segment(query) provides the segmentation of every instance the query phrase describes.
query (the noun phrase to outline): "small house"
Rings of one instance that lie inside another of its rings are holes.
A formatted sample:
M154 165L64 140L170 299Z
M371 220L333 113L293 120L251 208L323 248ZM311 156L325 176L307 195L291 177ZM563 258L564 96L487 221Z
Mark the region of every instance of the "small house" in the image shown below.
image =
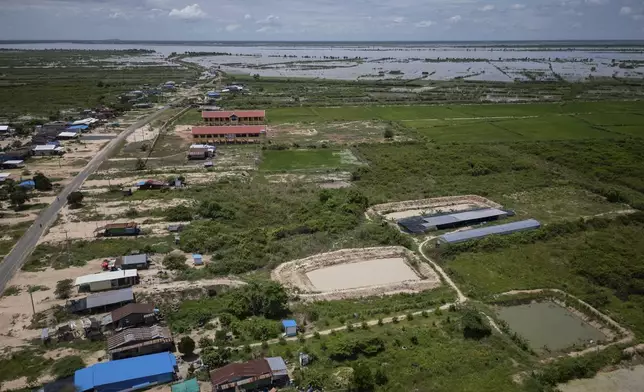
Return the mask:
M134 296L132 288L128 286L128 288L92 294L84 298L76 300L71 300L67 302L67 307L71 313L77 313L99 311L105 311L111 307L128 303L134 301Z
M1 134L5 134L10 132L10 129L8 125L0 125L0 132Z
M7 180L12 179L12 174L10 173L0 173L0 183L2 183L6 181Z
M164 182L156 180L149 179L147 180L142 180L137 182L136 185L137 186L139 190L156 189L161 189L167 187L168 185Z
M188 159L205 159L209 157L209 153L208 149L204 148L190 148L188 152Z
M79 287L79 291L87 291L92 292L117 289L131 286L138 283L139 279L137 270L120 270L114 271L86 275L76 278L74 286Z
M105 326L110 325L116 330L132 327L136 327L144 325L153 325L157 320L157 312L154 306L155 305L142 303L131 303L116 309L103 318L102 324Z
M127 236L136 236L140 234L141 230L137 222L129 222L127 223L120 223L110 224L96 229L95 232L97 237Z
M268 387L276 385L280 386L288 384L289 380L288 371L284 360L280 357L273 357L269 358L256 359L241 363L232 363L210 372L211 383L213 392L217 392L247 390L266 390Z
M75 130L68 130L58 134L57 137L58 140L67 140L76 139L80 137L80 132L79 132Z
M33 156L46 156L63 155L65 152L64 148L59 146L55 144L48 144L50 143L42 145L36 145L32 150Z
M296 336L297 334L297 325L295 320L289 319L291 320L283 320L282 323L284 330L284 335L288 337Z
M89 126L89 125L82 124L80 125L72 125L65 129L65 131L72 132L84 132L88 130Z
M171 382L176 380L178 371L176 357L168 352L159 353L132 358L98 363L74 372L74 383L77 392L85 392L89 391L98 392L129 391Z
M168 328L157 326L127 329L115 334L107 339L107 351L111 360L116 360L135 357L167 351L172 351L174 347L174 341Z
M9 169L20 168L24 167L24 160L13 159L2 162L2 168Z
M137 254L135 255L122 256L115 259L115 268L126 270L127 269L147 269L149 266L149 259L147 254Z
M194 265L203 265L203 259L201 254L193 254L192 256Z

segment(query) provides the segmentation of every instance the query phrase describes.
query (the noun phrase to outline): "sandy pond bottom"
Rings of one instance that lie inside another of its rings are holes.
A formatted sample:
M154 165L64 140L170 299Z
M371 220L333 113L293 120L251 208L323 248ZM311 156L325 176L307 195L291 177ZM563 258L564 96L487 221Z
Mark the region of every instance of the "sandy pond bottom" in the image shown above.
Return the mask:
M305 274L314 286L320 291L342 290L368 286L389 284L412 280L421 280L418 276L405 262L403 258L389 258L385 259L377 259L345 264L340 264L311 271Z
M508 323L510 329L526 339L535 351L543 351L545 346L551 351L557 351L566 349L577 343L587 343L590 339L596 342L606 340L606 335L565 308L553 302L546 301L537 303L497 308L497 312L500 318Z
M558 385L557 388L563 392L637 392L644 391L644 365L639 365L629 369L621 369L610 372L606 372L598 373L593 379L583 379L573 380L565 384Z

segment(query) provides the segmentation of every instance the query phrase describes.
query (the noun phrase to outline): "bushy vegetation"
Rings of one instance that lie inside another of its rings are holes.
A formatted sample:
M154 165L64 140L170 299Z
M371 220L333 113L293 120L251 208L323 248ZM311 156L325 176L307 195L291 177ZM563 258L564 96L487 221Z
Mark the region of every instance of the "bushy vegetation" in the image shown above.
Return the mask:
M52 374L58 379L66 378L74 375L75 371L84 368L86 365L82 358L77 355L69 355L61 358L55 361L52 366Z
M73 288L73 281L70 277L69 279L64 279L60 281L57 282L55 292L54 292L57 298L62 299L66 299L70 297L72 288Z

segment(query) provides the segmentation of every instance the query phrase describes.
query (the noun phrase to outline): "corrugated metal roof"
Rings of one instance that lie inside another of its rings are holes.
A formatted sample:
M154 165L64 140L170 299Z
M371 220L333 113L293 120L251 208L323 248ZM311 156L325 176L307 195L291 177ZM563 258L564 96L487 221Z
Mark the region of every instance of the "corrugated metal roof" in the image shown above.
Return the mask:
M450 214L436 216L422 217L428 227L432 227L469 221L500 216L507 215L507 212L493 208L485 209L467 211Z
M75 372L74 383L81 392L91 390L97 387L110 385L130 380L143 379L169 373L174 373L176 364L176 359L174 355L168 352L154 354L120 360L98 363Z
M157 325L157 326L127 329L111 336L107 339L107 347L108 351L112 351L117 348L128 346L156 339L168 339L172 337L169 329Z
M91 309L96 307L103 306L125 302L132 301L134 300L133 288L129 287L124 289L108 291L103 293L99 293L90 295L86 298L86 309Z
M140 303L132 303L119 308L111 312L111 318L112 322L116 322L132 314L150 314L154 312L154 305L150 304Z
M288 327L296 327L297 325L295 320L290 319L288 320L282 320L282 324L285 328Z
M448 233L439 237L439 241L447 243L456 243L481 238L489 235L502 234L508 234L519 231L537 229L542 225L537 220L531 219L520 221L499 225L486 227L458 232Z
M282 357L267 357L269 358L265 358L274 376L288 375L288 372L286 364Z
M202 118L228 118L234 115L240 118L265 117L265 110L241 110L239 111L206 111L202 112Z
M217 385L226 384L240 379L256 377L266 374L270 374L271 370L266 359L256 359L242 363L232 363L218 369L212 371L210 374L211 381L213 385Z
M123 270L106 272L88 275L83 276L76 278L75 282L75 286L89 284L98 282L109 281L117 279L132 277L138 276L138 271L134 269L130 270Z
M192 128L192 135L225 135L234 134L232 135L241 134L259 134L265 132L266 127L263 125L242 125L238 126L235 125L231 126L196 126Z

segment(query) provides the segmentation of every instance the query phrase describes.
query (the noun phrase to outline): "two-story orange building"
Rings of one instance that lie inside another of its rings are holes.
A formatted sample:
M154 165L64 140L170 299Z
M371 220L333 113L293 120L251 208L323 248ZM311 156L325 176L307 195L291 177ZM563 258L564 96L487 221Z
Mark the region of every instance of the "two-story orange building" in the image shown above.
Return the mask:
M197 126L192 128L192 134L194 143L258 143L266 133L266 129L264 125L240 125L238 126Z
M202 119L209 125L225 126L236 125L255 125L264 124L265 120L265 110L241 110L239 111L206 111L202 112Z

